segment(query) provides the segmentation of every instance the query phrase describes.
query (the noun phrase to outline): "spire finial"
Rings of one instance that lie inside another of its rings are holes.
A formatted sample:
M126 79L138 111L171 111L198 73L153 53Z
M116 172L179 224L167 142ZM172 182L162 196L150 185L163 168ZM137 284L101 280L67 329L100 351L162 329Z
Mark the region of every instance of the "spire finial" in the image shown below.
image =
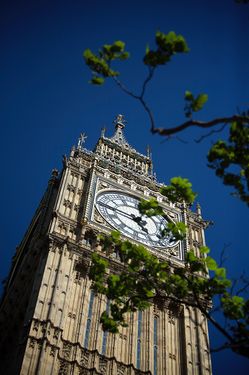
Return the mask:
M147 145L146 151L147 155L147 157L151 159L152 155L151 149L150 145Z
M202 214L201 210L201 206L200 206L199 202L197 202L196 207L196 211L199 216L203 215Z
M105 135L106 129L104 126L101 130L101 137L103 138Z
M114 123L116 128L121 128L122 130L125 126L125 122L126 123L128 122L124 119L124 115L118 114L115 118L113 122Z
M78 138L78 143L77 148L81 150L82 149L82 145L84 144L87 137L85 134L86 133L81 133L79 139Z

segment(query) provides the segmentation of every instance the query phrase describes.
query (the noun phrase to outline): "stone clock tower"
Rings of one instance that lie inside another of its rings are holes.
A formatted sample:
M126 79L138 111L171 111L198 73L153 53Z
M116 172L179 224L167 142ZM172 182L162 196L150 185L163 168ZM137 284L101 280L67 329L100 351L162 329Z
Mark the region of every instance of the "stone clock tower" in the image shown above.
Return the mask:
M146 156L139 153L128 144L124 136L124 118L119 114L115 120L115 134L108 139L103 131L93 152L84 148L85 135L81 134L77 147L73 147L69 157L63 157L63 172L59 175L57 170L53 171L46 191L26 233L14 257L11 271L6 283L0 311L0 374L30 374L96 375L104 374L111 375L198 375L211 374L207 322L198 310L184 305L175 307L166 301L158 301L146 311L133 313L128 316L128 326L115 335L102 331L99 321L100 314L110 308L105 296L93 294L88 274L92 251L101 253L101 246L96 235L109 233L114 229L119 230L123 237L144 245L159 258L170 260L172 267L182 267L186 252L191 248L199 255L199 247L204 244L204 230L206 223L202 220L200 209L195 213L180 204L171 205L160 193L161 184L153 177L151 156L149 150ZM155 197L160 203L167 219L159 216L136 221L139 199ZM184 222L189 227L186 241L174 242L168 238L160 239L159 233L169 220ZM112 268L118 270L122 266L117 256L101 254L109 259Z

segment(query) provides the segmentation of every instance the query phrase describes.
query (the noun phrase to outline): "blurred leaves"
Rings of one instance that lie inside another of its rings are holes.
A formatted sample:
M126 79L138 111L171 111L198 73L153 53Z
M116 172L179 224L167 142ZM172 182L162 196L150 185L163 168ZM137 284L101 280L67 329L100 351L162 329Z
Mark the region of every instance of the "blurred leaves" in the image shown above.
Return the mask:
M222 140L218 140L211 148L207 156L210 168L215 169L216 175L222 179L225 185L229 185L235 188L235 192L232 194L238 197L249 206L249 128L247 123L238 121L232 123L230 127L230 133L228 141Z
M186 117L191 118L193 112L197 112L201 110L208 99L208 95L206 94L199 94L195 99L193 95L190 91L186 91L185 94L185 109L184 107L185 115Z
M193 203L197 195L197 194L192 191L192 185L188 179L180 177L172 177L170 181L170 185L166 186L164 186L161 190L161 194L165 196L173 203L180 202L184 202L184 201L189 204Z
M209 255L209 249L205 246L199 247L200 255L196 256L196 249L191 249L186 253L185 262L180 268L173 267L172 263L160 260L154 256L142 245L136 245L128 241L122 241L119 232L113 232L108 236L100 236L99 240L102 246L103 254L93 253L89 277L92 281L95 292L105 294L110 301L110 312L104 311L100 320L104 329L116 334L121 326L126 326L126 314L130 312L141 311L149 307L156 297L168 299L177 304L184 303L199 309L202 313L226 338L225 346L239 354L249 357L249 300L233 292L232 281L227 278L226 268L218 266L217 262ZM112 77L121 90L140 102L150 119L152 133L156 133L168 137L184 130L191 126L195 126L205 129L213 127L219 124L230 124L230 133L228 141L218 140L211 148L208 155L209 166L215 170L216 175L222 179L224 184L231 186L235 189L234 194L249 206L249 112L228 117L215 118L206 122L192 119L194 113L199 112L204 106L208 99L208 95L203 93L196 96L190 91L185 91L185 104L184 113L188 120L178 126L160 128L155 126L154 118L152 112L144 99L147 84L151 81L155 70L159 65L166 65L176 54L189 52L189 48L183 36L171 31L167 34L157 31L155 38L156 49L152 49L147 45L143 61L149 72L142 85L141 95L136 95L128 89L116 78L120 73L112 68L112 63L117 60L121 61L129 59L129 54L125 49L125 43L119 40L111 44L104 44L96 54L89 49L85 50L83 55L86 63L92 73L91 83L95 85L102 85L106 78ZM168 220L167 228L162 229L161 236L171 236L173 240L181 240L187 237L187 229L184 223L180 222L175 223L167 218L158 201L154 198L147 200L141 200L139 206L140 214L149 217L156 215L162 215ZM173 204L192 205L197 194L192 191L192 185L186 178L173 177L168 185L161 188L161 193ZM213 319L211 301L215 296L220 302L219 308L227 320L227 326L223 326ZM118 256L123 266L123 270L111 273L111 257L114 253ZM242 290L248 290L248 283Z
M86 49L83 54L84 59L86 64L92 72L92 78L90 83L97 85L102 85L107 77L114 77L119 75L119 72L111 69L111 62L115 60L125 60L129 58L129 53L125 49L125 43L121 41L116 41L112 44L106 44L102 46L97 54L93 53L90 49Z
M185 40L182 35L177 35L173 30L166 34L159 31L156 34L155 41L157 46L157 50L151 50L147 45L145 55L143 60L145 64L153 68L157 67L159 65L164 65L170 61L173 55L180 53L188 53L189 49Z
M212 297L218 297L221 303L220 308L229 322L226 332L226 338L230 338L230 348L243 356L249 356L249 352L246 354L246 349L249 344L249 304L247 300L240 296L232 294L230 290L232 284L230 280L226 278L226 270L218 266L215 260L210 256L205 256L210 250L205 246L200 248L201 257L197 257L194 250L187 251L184 267L173 267L166 261L161 261L147 250L144 246L121 240L118 232L113 232L104 243L112 242L113 252L118 253L123 264L123 270L116 273L110 273L107 260L103 258L108 249L105 249L103 255L93 253L90 275L95 292L105 294L110 302L110 311L102 312L101 321L103 329L116 334L121 326L127 326L126 319L128 312L142 311L150 306L155 297L168 299L178 304L184 303L199 308L206 317L212 321L210 313ZM223 333L224 329L215 321L216 327ZM207 277L209 270L212 275Z

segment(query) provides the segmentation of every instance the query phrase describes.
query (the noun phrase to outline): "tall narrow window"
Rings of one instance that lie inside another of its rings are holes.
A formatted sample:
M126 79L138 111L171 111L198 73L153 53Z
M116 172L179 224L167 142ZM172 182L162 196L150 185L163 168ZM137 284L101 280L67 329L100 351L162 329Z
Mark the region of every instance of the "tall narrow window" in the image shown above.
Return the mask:
M105 331L103 333L102 349L102 355L105 355L106 353L106 349L107 339L108 333L109 332ZM106 312L108 315L110 308L110 302L108 299L106 307Z
M142 311L139 311L138 314L138 328L137 345L137 361L136 366L139 370L140 369L141 361L141 336L142 320Z
M158 340L157 335L158 317L156 316L154 316L154 337L153 339L154 343L153 341L154 355L154 375L157 375L157 357L158 345L157 347Z
M88 312L87 322L86 327L85 335L84 346L86 348L88 347L89 337L91 325L92 314L92 310L94 299L94 291L92 290L91 289L90 298Z

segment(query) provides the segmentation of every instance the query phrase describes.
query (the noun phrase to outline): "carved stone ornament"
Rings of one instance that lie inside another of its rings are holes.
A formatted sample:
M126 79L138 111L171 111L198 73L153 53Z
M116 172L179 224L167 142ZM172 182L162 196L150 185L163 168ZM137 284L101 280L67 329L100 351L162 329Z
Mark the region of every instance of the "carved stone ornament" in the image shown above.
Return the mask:
M127 367L125 365L118 363L117 366L117 375L125 375L126 373L126 371Z
M29 341L29 347L33 349L35 347L36 341L34 338L30 338Z
M94 215L94 221L95 221L102 224L106 222L105 221L101 215L95 210Z
M80 375L89 375L89 371L86 369L80 369L79 374Z
M99 361L99 370L101 374L106 374L107 372L107 360L103 358L100 358Z
M63 360L60 360L60 365L58 375L68 375L69 373L69 366L67 362Z
M71 208L72 206L72 202L70 200L66 199L65 198L63 203L65 207Z
M170 309L168 312L168 322L171 324L175 325L175 318L174 314Z
M64 359L69 360L70 360L72 345L69 343L64 343L63 346L63 355Z
M98 191L100 191L100 190L108 188L110 185L108 183L101 181L100 181L98 185Z
M167 250L170 255L177 257L179 257L179 248L177 247L173 248Z
M39 324L40 325L38 321L34 321L33 324L33 330L37 332L39 328Z
M60 329L56 328L54 330L53 338L57 340L58 340L60 332Z
M87 352L83 349L81 351L80 365L86 367L88 366L89 358L89 353Z
M51 345L50 351L50 355L53 357L55 357L56 349L56 347L52 346Z
M169 353L169 358L170 358L174 360L176 360L176 355L171 353Z

